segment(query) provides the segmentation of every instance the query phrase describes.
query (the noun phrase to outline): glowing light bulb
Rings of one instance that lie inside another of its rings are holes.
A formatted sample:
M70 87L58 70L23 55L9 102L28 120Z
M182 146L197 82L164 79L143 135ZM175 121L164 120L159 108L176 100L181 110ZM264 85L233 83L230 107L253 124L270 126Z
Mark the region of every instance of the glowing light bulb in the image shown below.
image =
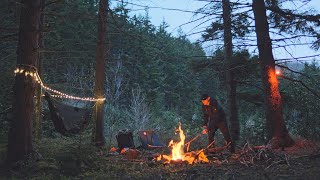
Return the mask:
M30 71L26 71L25 69L21 68L17 68L14 70L15 76L18 72L19 74L23 74L26 76L30 75L36 82L37 83L44 89L52 92L56 94L51 97L64 98L76 100L89 101L95 102L100 101L104 101L105 99L106 98L101 98L83 97L85 98L73 96L66 94L54 89L52 89L44 85L37 71L35 70L34 72Z

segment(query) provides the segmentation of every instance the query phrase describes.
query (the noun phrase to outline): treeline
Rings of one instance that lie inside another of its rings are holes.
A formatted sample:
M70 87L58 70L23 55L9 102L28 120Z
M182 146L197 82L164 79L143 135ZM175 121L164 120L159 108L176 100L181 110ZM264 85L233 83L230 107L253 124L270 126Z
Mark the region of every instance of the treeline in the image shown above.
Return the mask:
M135 130L142 128L172 129L177 125L178 121L191 120L193 115L198 112L201 81L192 70L192 62L206 60L204 52L200 44L192 43L184 36L174 37L165 29L169 26L164 22L158 27L152 25L148 16L138 16L128 17L129 10L120 5L116 9L108 10L107 31L106 85L106 135L112 134L119 129L124 128ZM41 73L43 82L50 87L69 94L85 97L93 97L97 24L97 3L80 0L78 1L68 1L49 4L44 9L45 20L43 26L43 41L44 47L39 49L41 55L42 65ZM13 71L16 62L17 34L6 43L0 45L4 47L12 46L8 50L2 48L1 54L6 58L1 70L6 75L2 78L8 82L3 84L1 103L5 107L10 107L12 100L8 98L12 89ZM17 33L19 24L19 15L14 12L19 12L19 5L7 2L3 2L2 8L7 9L6 16L1 27L15 27L15 30L8 31L8 33ZM83 103L66 100L65 103L92 108L94 103ZM44 121L44 134L52 134L52 126L50 122ZM45 106L44 114L46 118L51 119ZM2 122L8 127L7 120Z
M166 31L168 25L164 22L158 27L151 25L149 15L128 17L129 10L123 6L119 7L108 11L106 44L107 48L106 69L106 107L105 111L106 135L110 138L114 138L114 134L120 129L127 128L133 130L144 128L154 128L159 130L172 129L177 125L178 121L191 120L192 115L198 112L199 107L200 87L201 82L192 71L192 61L207 60L200 44L191 43L186 37L174 37ZM47 22L54 22L50 27L55 32L47 32L45 38L45 44L43 69L43 75L47 83L70 94L77 94L83 96L92 96L94 84L95 53L96 43L97 23L96 8L95 4L79 2L68 2L53 5L47 11L57 12L57 9L64 10L63 17L48 17ZM89 106L93 106L92 102Z

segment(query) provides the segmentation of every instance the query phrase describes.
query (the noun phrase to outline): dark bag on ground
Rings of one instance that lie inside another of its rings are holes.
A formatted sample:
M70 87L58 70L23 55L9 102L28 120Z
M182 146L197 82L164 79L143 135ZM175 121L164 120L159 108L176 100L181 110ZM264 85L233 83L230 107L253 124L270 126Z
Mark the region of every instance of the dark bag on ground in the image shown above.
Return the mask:
M150 150L164 147L165 146L160 140L158 136L154 131L155 130L145 130L143 131L139 131L138 134L139 139L141 143L141 146L142 148Z
M116 136L116 138L118 145L119 150L123 149L124 148L135 148L134 142L133 140L133 136L132 132L131 132L127 130L121 130L121 132L120 130Z

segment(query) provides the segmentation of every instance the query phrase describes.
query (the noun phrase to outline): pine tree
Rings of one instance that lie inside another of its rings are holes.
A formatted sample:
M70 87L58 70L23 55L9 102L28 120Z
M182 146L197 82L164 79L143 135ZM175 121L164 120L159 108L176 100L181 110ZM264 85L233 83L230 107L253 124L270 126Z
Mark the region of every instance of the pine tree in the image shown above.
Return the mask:
M233 61L232 56L233 52L232 50L233 46L232 41L231 20L231 9L229 0L224 0L222 1L223 5L223 11L224 33L224 52L225 50L224 56L224 60L227 65L226 68L227 91L228 99L228 104L229 120L231 129L230 130L231 136L233 140L238 140L240 131L239 128L239 122L237 113L236 94L236 86L237 88L234 71L232 65L232 64L236 64Z
M100 0L99 4L98 23L98 36L97 41L96 64L96 77L94 93L96 98L103 98L105 95L105 85L104 87L105 79L105 65L106 57L107 57L105 52L106 50L105 46L106 30L106 17L108 6L108 0ZM94 120L93 139L93 143L97 146L102 146L105 144L104 129L104 105L105 101L100 100L96 102L94 112Z
M34 148L32 140L32 132L33 128L32 124L33 116L34 101L35 83L33 79L23 73L21 74L18 73L15 78L15 83L13 88L15 100L13 106L14 110L13 112L14 116L9 133L8 144L8 154L7 158L8 162L13 162L26 159L31 154L34 152ZM40 13L41 5L40 0L22 0L21 5L20 23L19 32L19 40L17 50L18 57L17 58L17 66L28 71L34 71L39 59L38 53L40 25Z
M252 5L255 19L255 23L258 49L259 49L259 55L261 70L261 75L264 91L266 113L266 117L268 134L268 139L271 139L271 144L273 148L286 147L292 145L293 141L288 132L285 122L283 118L282 107L282 98L279 91L278 80L275 73L275 62L272 51L272 47L271 40L269 34L269 27L267 19L266 10L264 0L254 0Z

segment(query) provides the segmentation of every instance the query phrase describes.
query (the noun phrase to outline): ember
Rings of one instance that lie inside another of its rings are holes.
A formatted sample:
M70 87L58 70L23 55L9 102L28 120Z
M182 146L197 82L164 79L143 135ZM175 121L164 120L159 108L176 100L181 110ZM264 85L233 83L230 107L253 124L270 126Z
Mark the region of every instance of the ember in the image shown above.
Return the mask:
M185 153L184 150L185 140L185 136L183 131L181 127L181 123L179 123L179 128L178 128L180 139L180 141L178 142L173 142L173 140L170 141L168 147L170 147L172 148L171 152L171 156L169 155L160 155L155 159L158 161L164 160L164 164L175 163L188 162L188 164L192 164L195 162L204 162L208 163L209 161L203 151L204 150L189 152Z

